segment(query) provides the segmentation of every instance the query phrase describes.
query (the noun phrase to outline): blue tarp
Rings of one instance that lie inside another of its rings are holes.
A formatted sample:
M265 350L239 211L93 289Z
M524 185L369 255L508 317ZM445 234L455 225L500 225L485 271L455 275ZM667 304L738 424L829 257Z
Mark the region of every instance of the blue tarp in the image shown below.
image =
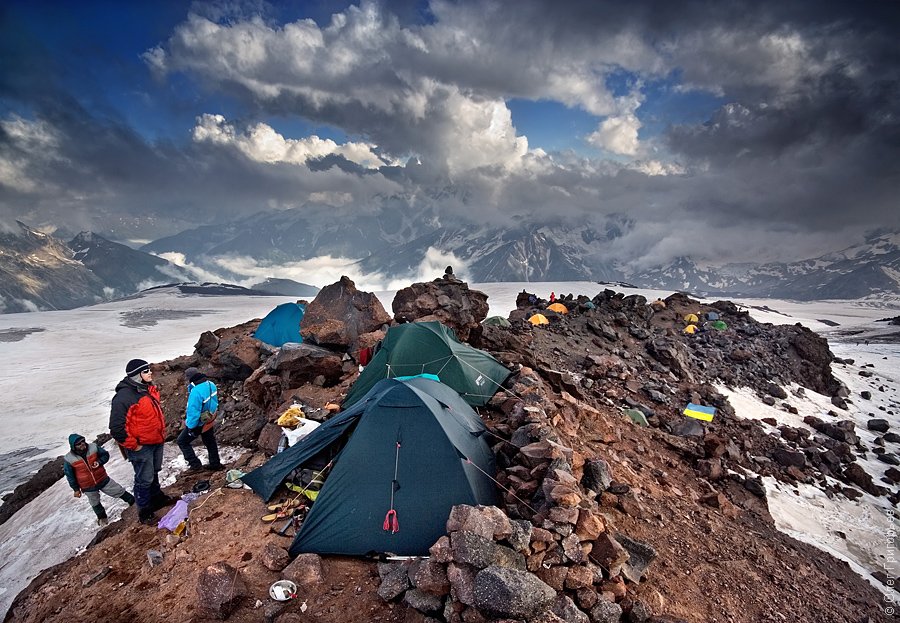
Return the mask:
M279 305L268 314L261 322L254 335L257 339L270 345L279 347L288 342L299 343L303 341L300 332L300 323L305 312L305 306L298 303L291 302Z

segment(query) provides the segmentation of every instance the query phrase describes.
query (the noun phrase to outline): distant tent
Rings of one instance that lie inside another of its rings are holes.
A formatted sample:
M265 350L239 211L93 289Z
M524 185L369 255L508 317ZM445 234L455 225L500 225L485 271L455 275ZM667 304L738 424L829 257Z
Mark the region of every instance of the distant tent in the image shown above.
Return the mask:
M592 301L586 301L584 304L583 302L583 306L588 309L595 309L596 306L595 305Z
M720 319L720 315L716 312L707 312L705 315L707 320L711 321L718 320Z
M531 316L528 320L532 325L540 325L549 324L549 320L542 314L538 313Z
M381 379L429 373L438 376L442 382L456 390L469 405L482 406L488 402L512 373L489 354L460 342L452 330L438 322L423 322L397 325L389 328L372 359L354 383L343 403L345 409L359 400Z
M689 313L684 316L684 321L690 323L696 323L700 320L699 319L697 315L692 313Z
M665 309L666 307L666 303L660 298L658 298L650 304L654 309L658 310Z
M352 408L336 415L298 442L241 479L266 501L270 498L283 480L298 467L322 468L314 463L323 456L331 457L331 469L290 549L291 556L303 553L358 555L389 552L399 555L427 555L429 549L446 530L446 522L453 505L497 505L499 501L493 479L496 468L493 454L487 444L484 423L454 390L441 383L421 377L406 380L382 379Z
M557 302L550 304L547 308L548 310L556 312L562 314L567 314L568 310L566 306L561 303Z
M263 319L253 336L267 344L279 347L288 342L294 342L299 343L303 341L300 332L300 323L305 312L305 306L299 303L289 302L277 306Z
M726 323L725 322L720 320L717 320L710 323L710 327L711 327L718 330L725 330L728 328Z
M692 324L689 324L684 328L683 333L688 334L692 334L696 333L698 329L696 325Z
M484 325L492 325L504 327L511 327L511 323L505 318L501 316L492 316L485 319L482 323Z

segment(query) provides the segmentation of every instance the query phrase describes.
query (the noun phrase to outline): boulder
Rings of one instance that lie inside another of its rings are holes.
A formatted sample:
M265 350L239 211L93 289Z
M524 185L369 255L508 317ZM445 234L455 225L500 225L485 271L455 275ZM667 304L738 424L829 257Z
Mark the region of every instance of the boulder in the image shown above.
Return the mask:
M199 576L197 584L197 607L204 615L221 620L226 620L239 605L241 601L247 594L247 587L239 571L224 561L220 561L203 569Z
M273 543L267 543L260 558L263 565L268 569L274 571L282 571L290 562L290 557L288 552L283 548L278 546Z
M308 553L299 555L282 571L283 578L293 581L299 586L307 586L316 585L322 583L325 577L320 555Z
M374 294L357 290L355 283L344 275L339 281L323 288L309 305L300 324L300 332L304 339L317 344L345 352L356 353L359 349L359 337L377 330L383 325L392 322L390 317Z
M242 381L246 379L261 365L260 354L260 342L249 335L241 335L235 338L220 340L210 360L217 371L216 378L224 380L237 380Z
M339 382L343 373L343 368L341 356L327 349L315 345L304 343L288 343L283 346L276 355L268 360L266 364L267 371L272 375L280 377L284 388L288 389L312 382L321 375L325 378L324 386L331 386Z
M409 563L394 564L378 563L378 572L381 579L381 583L376 593L385 601L390 601L403 594L407 589L411 587L411 582L408 573L409 567Z
M527 619L532 618L550 605L557 597L556 591L531 573L495 566L490 566L478 572L475 578L474 595L476 607L500 618Z
M488 310L487 295L480 291L470 290L467 284L454 278L440 278L428 283L416 283L397 292L392 303L394 318L397 322L427 321L436 320L453 329L461 341L468 342L478 338L481 334L481 321L486 318Z
M631 539L623 534L616 534L615 537L621 546L627 551L629 556L627 561L622 568L622 574L625 578L634 583L639 583L642 578L645 574L648 567L657 556L657 552L649 545L636 540Z

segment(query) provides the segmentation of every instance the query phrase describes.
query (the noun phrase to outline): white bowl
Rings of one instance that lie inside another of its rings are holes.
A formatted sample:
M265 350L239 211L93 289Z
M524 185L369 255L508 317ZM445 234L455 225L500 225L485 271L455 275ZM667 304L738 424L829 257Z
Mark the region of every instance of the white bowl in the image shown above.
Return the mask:
M287 601L296 597L297 590L297 586L294 582L287 580L280 580L275 582L270 586L269 593L271 598L278 601Z

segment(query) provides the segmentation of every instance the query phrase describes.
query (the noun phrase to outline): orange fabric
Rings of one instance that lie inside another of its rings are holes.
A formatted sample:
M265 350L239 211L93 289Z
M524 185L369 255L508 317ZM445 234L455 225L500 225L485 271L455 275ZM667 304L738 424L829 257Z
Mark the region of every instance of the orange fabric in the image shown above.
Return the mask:
M129 449L134 450L138 445L151 444L162 444L165 440L165 420L160 404L160 395L158 389L150 384L147 395L142 396L138 401L129 408L126 417L126 429L127 437L124 446Z
M70 463L75 474L79 487L83 490L96 488L101 483L107 479L108 475L103 465L99 463L97 452L87 455L83 460L80 456L75 462Z

